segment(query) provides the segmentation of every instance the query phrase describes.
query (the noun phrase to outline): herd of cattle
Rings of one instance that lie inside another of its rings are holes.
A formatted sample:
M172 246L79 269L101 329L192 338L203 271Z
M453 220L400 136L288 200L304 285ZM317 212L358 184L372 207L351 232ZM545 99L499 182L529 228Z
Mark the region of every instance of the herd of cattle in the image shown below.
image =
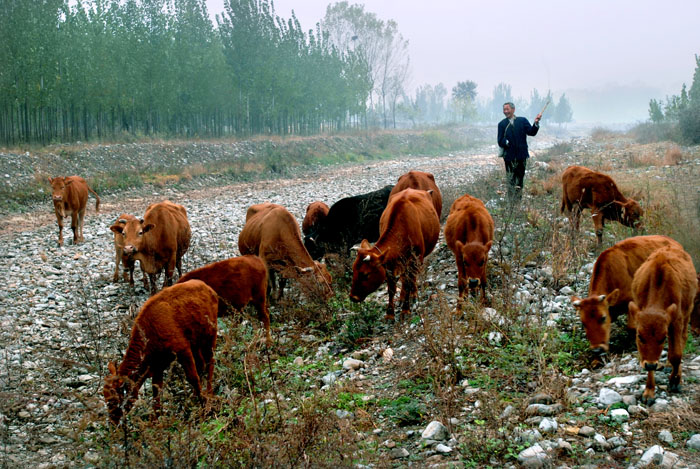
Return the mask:
M387 320L394 320L394 299L398 280L402 283L400 299L401 316L407 315L417 292L417 276L425 257L433 251L441 230L442 195L431 173L412 171L401 176L394 187L390 185L376 191L343 199L330 206L318 201L309 204L302 226L304 237L294 216L280 204L263 203L250 206L238 242L241 256L209 264L182 275L182 257L189 248L191 232L185 207L166 200L149 206L142 219L123 213L113 224L116 268L113 279L118 282L121 263L125 280L134 285L133 271L138 260L150 297L137 316L122 364L109 364L110 373L105 379L104 394L111 422L117 425L133 404L145 379L152 378L156 414L165 370L175 358L181 364L197 398L204 399L199 380L206 375L207 393L211 393L218 317L252 303L271 343L268 298L274 289L279 300L288 278L302 283L310 296L328 299L333 295L330 275L321 259L330 254L348 255L356 249L350 298L358 303L387 282L388 290ZM603 251L595 262L587 298L572 298L594 353L601 354L608 352L611 324L619 315L628 314L627 326L635 332L641 365L649 373L642 402L654 402L654 371L664 367L658 363L665 342L668 338L669 392L680 392L682 356L690 324L700 332L698 277L690 257L679 243L663 235L630 237ZM494 236L494 221L482 201L466 194L453 202L444 227L445 241L457 260L459 298L480 290L485 301L487 260ZM561 210L568 212L572 228L577 231L582 209L590 208L599 245L605 220L616 221L636 229L641 226L642 209L634 199L624 197L611 177L580 166L571 166L563 173ZM89 190L99 199L82 177L50 178L61 246L64 217L71 215L74 244L82 240L82 228ZM157 293L156 279L164 271L163 289ZM175 268L180 276L177 284L171 285Z

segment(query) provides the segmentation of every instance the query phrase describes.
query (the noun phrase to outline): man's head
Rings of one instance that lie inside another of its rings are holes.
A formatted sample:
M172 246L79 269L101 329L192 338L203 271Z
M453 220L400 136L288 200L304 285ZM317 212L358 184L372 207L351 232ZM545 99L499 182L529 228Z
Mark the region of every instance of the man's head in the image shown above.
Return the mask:
M511 102L507 102L503 104L503 113L505 117L509 119L512 118L515 110L515 105Z

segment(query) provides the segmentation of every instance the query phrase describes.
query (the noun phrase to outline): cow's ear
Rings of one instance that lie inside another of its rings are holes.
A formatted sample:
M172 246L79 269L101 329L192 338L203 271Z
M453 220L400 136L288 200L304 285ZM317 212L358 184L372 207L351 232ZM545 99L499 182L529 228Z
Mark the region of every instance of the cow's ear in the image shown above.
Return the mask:
M152 223L148 223L150 224L146 224L143 228L143 233L146 233L154 228L155 228L156 225Z
M124 228L122 225L118 224L113 224L115 225L110 226L110 230L114 232L115 233L122 233Z
M670 322L672 323L678 311L678 307L676 303L672 304L666 308L667 318L670 318L671 320Z
M628 328L632 328L637 329L637 318L640 311L638 307L634 301L630 301L628 304Z
M371 245L367 239L363 239L360 245L360 249L371 249Z
M117 371L116 372L116 367L114 362L109 362L108 365L108 369L110 374L112 375L116 375Z
M485 246L485 252L488 253L492 247L493 241L489 241Z
M48 180L51 185L53 182L53 178L49 177L48 176Z
M68 180L63 183L67 186L72 184L73 182L73 180Z
M572 305L577 308L579 308L581 304L581 298L580 298L576 296L572 296L571 299Z
M607 295L607 301L609 305L611 305L616 304L619 297L620 291L617 287L616 289L611 292Z

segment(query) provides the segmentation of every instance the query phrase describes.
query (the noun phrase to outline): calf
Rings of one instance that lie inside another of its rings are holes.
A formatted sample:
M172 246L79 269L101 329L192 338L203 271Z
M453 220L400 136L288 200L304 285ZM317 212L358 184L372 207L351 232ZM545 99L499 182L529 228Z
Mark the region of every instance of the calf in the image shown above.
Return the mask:
M111 361L108 366L109 374L105 378L103 392L111 424L118 425L122 417L128 413L138 397L138 393L146 378L152 378L154 412L157 417L161 407L159 392L163 385L163 374L175 358L181 364L196 397L203 401L200 379L206 374L207 382L207 394L211 394L214 368L214 354L217 332L217 319L218 297L212 289L199 280L193 280L163 290L145 302L135 320L127 350L121 363L118 367Z
M572 297L572 304L577 309L585 330L592 351L599 356L605 354L609 348L611 325L617 317L628 312L628 304L632 297L632 281L636 271L647 259L653 252L663 247L672 246L681 248L680 244L668 237L659 235L651 235L628 238L603 251L596 260L591 277L588 296L584 298ZM628 329L632 327L628 320Z
M147 209L143 219L127 220L125 225L116 224L111 227L112 231L122 234L124 241L123 251L129 262L139 261L143 271L147 273L150 279L151 295L157 292L156 279L161 270L165 270L165 276L163 287L171 286L175 267L182 276L181 261L182 257L189 247L191 232L186 210L183 206L167 201L151 204Z
M128 214L121 214L110 229L114 234L115 262L115 271L113 277L113 282L119 282L119 275L120 265L123 265L123 275L124 281L129 283L133 288L134 284L134 275L135 261L124 254L124 236L113 228L114 225L119 225L123 229L128 220L136 220L135 216ZM142 270L143 276L144 288L148 289L148 279L145 273Z
M569 217L574 230L578 232L581 212L585 208L590 208L594 224L598 245L602 244L602 236L605 220L613 220L635 229L639 228L641 224L640 219L643 215L643 211L638 202L630 198L626 198L619 190L614 180L609 176L581 166L569 166L562 175L562 193L561 212L569 211Z
M362 301L371 293L375 291L386 281L388 286L389 301L386 314L386 320L394 321L394 299L398 276L402 283L402 287L400 299L402 316L410 313L410 299L417 294L416 278L424 259L433 249L438 240L440 229L439 219L434 206L430 191L407 189L391 197L380 221L380 236L376 244L372 245L366 240L362 241L353 268L353 277L350 295L351 300L358 302Z
M241 254L252 254L262 257L269 270L270 285L274 286L276 273L280 273L279 291L276 299L281 299L285 283L287 278L299 278L302 282L309 284L312 292L329 299L333 292L331 286L331 277L324 265L313 260L304 246L301 237L301 233L297 222L293 215L282 206L268 202L251 206L248 210L246 216L246 223L239 236L238 244ZM314 281L308 283L310 274Z
M427 191L432 191L430 194L434 208L439 218L441 217L442 211L442 198L441 193L435 182L433 174L426 172L413 170L400 176L397 183L392 190L390 194L390 198L396 194L408 188Z
M68 177L57 177L48 179L52 187L52 199L59 228L58 246L63 246L63 219L69 215L71 216L71 228L73 232L73 243L76 244L84 240L83 232L84 220L87 205L88 191L95 195L96 201L96 211L99 212L100 199L96 192L91 189L83 178L79 176L70 176Z
M668 360L672 369L669 378L668 392L680 392L681 373L681 361L688 334L688 326L695 296L698 289L697 275L691 258L683 249L675 246L668 246L655 251L640 267L635 274L632 285L633 299L629 304L629 318L636 331L636 341L641 364L644 370L648 372L646 385L642 398L642 402L649 405L653 404L655 395L654 371L661 368L658 362L665 342L668 336Z
M458 288L461 299L467 290L481 287L482 302L485 300L486 268L489 251L492 245L494 233L494 222L482 201L465 193L452 204L446 223L444 231L446 243L455 255L458 271Z
M203 281L215 291L219 297L219 304L218 313L219 317L226 315L230 307L240 311L248 304L252 302L258 313L258 319L263 323L268 344L271 344L270 327L270 318L267 305L266 294L268 279L267 267L258 256L246 255L212 263L189 272L180 278L177 283L183 283L193 279L197 279Z
M379 220L387 204L393 185L388 185L379 190L344 198L338 201L331 206L326 217L319 221L314 232L305 233L304 244L311 256L315 259L320 259L326 254L338 254L342 256L348 256L353 246L359 243L364 239L374 242L379 238Z

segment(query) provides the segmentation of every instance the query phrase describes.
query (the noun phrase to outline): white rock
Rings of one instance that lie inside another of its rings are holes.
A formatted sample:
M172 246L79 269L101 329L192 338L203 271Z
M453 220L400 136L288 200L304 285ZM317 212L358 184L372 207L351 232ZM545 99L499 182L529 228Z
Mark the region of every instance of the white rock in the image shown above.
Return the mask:
M518 461L523 467L532 468L545 467L549 463L549 458L544 449L538 444L537 444L520 452L518 456Z
M342 365L344 369L349 370L356 370L364 366L364 362L353 358L349 358L344 361Z
M293 364L296 366L301 366L304 364L304 360L303 358L299 356L294 359Z
M620 422L624 422L628 420L629 420L629 414L626 409L619 408L621 409L613 409L610 413L610 415L613 421Z
M451 453L453 451L450 447L443 444L438 444L435 448L435 449L438 453L445 454Z
M609 406L622 401L621 395L615 391L611 389L603 387L600 391L598 399L598 402L606 406Z
M700 433L695 433L697 434L692 435L690 439L687 440L686 445L689 448L697 450L700 450Z
M495 331L491 331L488 336L488 340L491 345L500 345L502 338L502 333Z
M640 379L644 379L646 375L628 375L630 376L618 377L608 380L606 384L610 385L614 385L618 387L627 386L637 383Z
M658 436L659 440L668 444L674 443L673 442L673 437L670 431L666 430L663 430L659 432Z
M659 465L663 460L663 456L664 452L663 448L659 445L655 445L645 451L639 462L639 467L645 467L651 464Z
M544 433L554 433L558 430L558 425L556 419L546 417L542 419L539 425L539 430Z
M435 440L439 441L447 439L449 437L449 433L447 429L441 422L437 421L432 421L424 430L420 438L425 439Z

